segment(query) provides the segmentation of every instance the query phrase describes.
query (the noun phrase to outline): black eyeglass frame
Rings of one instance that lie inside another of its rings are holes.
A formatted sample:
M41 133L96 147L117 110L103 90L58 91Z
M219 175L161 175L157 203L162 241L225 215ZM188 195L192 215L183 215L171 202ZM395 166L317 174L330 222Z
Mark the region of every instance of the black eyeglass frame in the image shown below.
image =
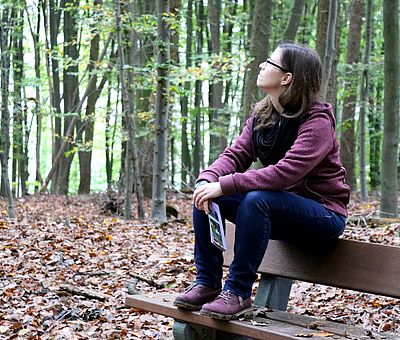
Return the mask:
M267 63L276 67L280 69L281 71L286 72L290 72L289 70L284 67L277 64L273 62L268 58L266 61L266 63Z

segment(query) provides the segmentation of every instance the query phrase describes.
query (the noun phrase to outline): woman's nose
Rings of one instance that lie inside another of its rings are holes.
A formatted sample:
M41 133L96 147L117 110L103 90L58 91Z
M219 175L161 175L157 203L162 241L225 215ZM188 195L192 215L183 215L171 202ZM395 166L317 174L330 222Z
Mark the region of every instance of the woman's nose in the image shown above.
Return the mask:
M259 69L262 70L265 68L265 61L259 64Z

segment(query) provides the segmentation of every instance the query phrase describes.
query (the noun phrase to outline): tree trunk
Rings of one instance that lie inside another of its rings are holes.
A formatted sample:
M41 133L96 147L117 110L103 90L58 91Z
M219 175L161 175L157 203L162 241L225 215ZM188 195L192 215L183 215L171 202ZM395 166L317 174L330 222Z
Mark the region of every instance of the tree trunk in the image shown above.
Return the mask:
M52 90L53 92L51 96L54 113L54 127L52 149L52 163L54 164L57 155L58 155L61 145L62 128L61 109L60 79L58 56L56 52L58 49L58 44L57 39L60 27L60 12L63 5L63 0L60 4L57 11L54 0L49 0L49 10L50 32L51 59L52 79ZM52 179L51 190L52 193L56 193L58 174L58 167L54 172Z
M326 46L324 54L323 63L323 71L321 93L321 97L325 100L327 96L327 91L332 68L335 51L335 28L337 17L337 0L329 0L329 10L327 30L326 39Z
M74 119L73 115L75 114L74 109L76 108L79 101L78 57L79 58L77 42L78 31L76 22L78 7L78 0L66 0L65 5L66 10L64 12L64 57L71 59L70 64L64 68L63 82L64 114L64 138L66 138L68 129ZM69 140L66 140L66 145L64 154L62 155L58 170L56 194L68 195L70 169L73 158L72 155L75 151L73 150L74 146ZM73 141L75 135L72 133L70 137Z
M176 158L181 158L177 155L175 147L176 139L174 137L175 133L175 128L173 124L169 124L169 130L168 135L172 137L168 139L168 145L170 156L170 160L169 164L171 165L169 172L169 176L170 180L172 186L175 187L176 163L177 165ZM180 68L179 47L179 37L180 29L175 28L173 24L170 33L170 54L171 64L175 68ZM171 18L174 18L174 22L176 22L176 26L180 28L181 6L181 0L170 0L170 8ZM174 88L174 91L171 91L171 102L175 103L179 98L178 98L180 90L177 89L182 89L183 85L182 83L175 80L174 77L171 77L171 89Z
M2 171L2 195L7 198L8 204L8 213L9 217L14 218L15 216L14 204L8 175L8 165L10 142L10 114L8 108L8 104L9 94L8 90L9 86L9 78L10 60L11 56L10 49L12 45L12 40L9 34L10 25L8 23L14 19L16 15L16 11L14 8L9 14L9 7L7 5L2 9L0 23L0 60L1 78L0 82L1 88L1 105L0 148L0 160Z
M138 158L138 152L136 142L136 128L134 119L132 118L134 110L134 99L129 90L127 83L127 77L125 73L125 54L123 46L121 19L121 5L120 0L115 0L115 8L116 26L118 47L119 65L119 73L122 92L122 101L123 115L125 120L125 124L128 131L128 142L126 143L125 158L125 175L126 179L125 184L125 199L124 216L127 220L131 218L131 209L132 183L135 182L138 210L138 217L143 220L144 216L144 200Z
M224 114L222 98L223 92L223 87L221 63L222 58L220 54L221 50L220 45L221 36L220 31L221 12L222 8L221 0L208 0L208 14L210 35L212 68L214 73L213 79L210 82L210 110L209 114L210 136L210 143L209 164L211 164L227 146L226 134L229 123L229 118Z
M372 29L372 14L373 0L367 0L367 11L365 36L365 43L364 66L363 74L361 84L361 94L360 117L360 152L359 156L360 178L361 196L364 201L366 200L368 195L367 188L367 175L366 152L366 114L369 110L369 103L368 99L369 91L369 59L371 51Z
M224 39L222 41L223 50L224 54L228 55L232 55L232 38L234 23L232 19L236 17L238 2L237 0L233 0L235 2L224 5L228 8L225 9L226 13L226 17L224 18L223 35ZM232 68L228 67L225 72L226 72L226 76L227 80L225 82L225 87L224 85L225 90L224 101L223 107L228 108L229 102L232 98L231 94L232 82Z
M86 111L85 116L84 131L83 150L79 151L80 184L79 183L78 194L90 194L91 174L91 170L92 152L93 144L94 126L95 108L98 97L97 88L96 89L97 78L96 74L93 74L94 79L89 89L89 95L87 101ZM91 30L91 35L93 36L90 47L90 56L88 69L89 73L91 77L94 69L94 64L99 60L99 49L100 37L98 28L95 25ZM94 0L95 9L96 8L102 5L102 0ZM101 17L98 17L97 25L101 23Z
M368 120L370 147L370 186L372 190L378 190L380 186L381 166L381 155L382 157L381 148L382 142L383 120L383 108L381 103L383 103L383 79L381 80L379 76L374 82L370 82L370 93L369 100L371 108L368 113ZM371 50L374 50L373 46Z
M196 79L195 84L195 98L194 103L195 111L194 138L194 142L193 169L193 173L194 177L191 183L192 185L194 181L199 175L202 161L202 146L201 119L201 111L202 89L202 82L200 79ZM197 26L196 35L196 67L200 67L202 59L203 40L204 20L205 22L204 13L203 0L197 0L196 3Z
M137 147L140 151L138 154L142 185L145 197L152 197L152 170L154 150L154 142L153 129L149 128L150 123L149 121L150 117L153 117L155 96L154 91L148 87L147 81L139 78L136 82L135 88L135 111L141 113L141 115L136 114L134 117L138 131L145 132L137 135ZM154 46L155 34L137 34L136 30L131 30L131 40L132 46L138 46L138 48L132 49L134 64L135 68L142 68L146 74L148 71L149 63L154 63L153 58L155 51ZM139 17L149 15L151 16L155 14L155 1L135 0L130 7L131 17L135 20ZM146 117L141 119L139 116Z
M109 191L112 187L113 167L114 154L113 152L115 141L115 137L117 125L119 100L119 86L117 87L116 104L116 108L114 116L114 124L111 124L112 111L111 102L111 91L112 93L111 76L108 81L109 84L108 89L106 111L106 116L105 123L106 121L105 134L105 142L106 164L107 188ZM111 45L111 56L114 52L114 39Z
M12 188L12 193L14 197L19 194L20 184L22 196L26 193L26 183L27 179L25 175L24 141L23 122L25 113L22 106L22 88L24 64L23 57L23 29L24 11L19 9L19 13L13 22L12 25L14 31L13 36L13 48L12 52L13 56L13 78L14 88L13 95L14 99L13 114L13 141L12 146L13 150L12 155L12 182L14 185ZM35 103L37 105L36 100Z
M241 126L243 126L245 121L251 112L251 107L256 101L260 100L260 91L258 90L256 82L259 71L259 64L266 60L270 52L269 43L271 25L270 23L271 19L273 2L270 0L260 0L255 2L254 14L252 28L252 33L250 41L250 46L249 57L251 61L248 66L245 77L244 89L242 106L242 110L243 115L241 121Z
M322 63L324 63L325 49L326 51L327 34L329 14L329 0L319 0L318 3L317 36L317 40L316 49L321 59ZM336 117L337 105L336 106L337 98L337 66L340 56L341 48L336 48L336 55L331 68L330 72L330 76L326 95L325 100L333 105L334 111ZM344 16L345 10L341 10L341 6L338 6L337 11L337 20L338 22L336 26L337 28L335 31L335 46L340 46L340 38L341 28L344 21L342 17Z
M191 172L192 168L191 163L191 158L189 150L188 136L187 131L188 116L189 96L191 85L191 81L185 81L184 86L184 93L181 99L180 103L181 107L181 132L182 154L181 177L181 187L185 188L189 187L188 183L190 182ZM193 0L188 0L186 20L186 71L190 68L192 64L192 41L193 19Z
M295 41L297 33L300 23L302 14L304 9L305 1L306 0L295 0L292 7L291 16L285 31L283 35L283 41Z
M382 159L381 188L381 217L398 217L398 172L397 168L399 135L399 108L400 70L400 50L399 43L400 39L399 28L399 0L383 0L384 34L384 53L385 57L384 68L385 79L384 116L383 150Z
M347 171L346 180L352 189L356 191L357 185L355 171L356 137L355 139L355 124L354 122L359 80L358 71L356 66L360 58L360 45L361 39L362 17L364 10L363 0L352 0L349 11L350 23L347 44L347 54L346 63L349 68L346 73L345 92L345 96L343 105L342 122L341 146L340 153L343 164Z
M168 139L168 119L169 81L169 30L164 17L169 11L169 5L168 1L162 0L157 0L157 15L158 21L157 35L158 47L157 70L157 88L155 112L155 137L154 152L153 175L152 212L152 216L157 222L162 223L167 220L166 211L166 195L168 172L167 174L168 164L167 139Z

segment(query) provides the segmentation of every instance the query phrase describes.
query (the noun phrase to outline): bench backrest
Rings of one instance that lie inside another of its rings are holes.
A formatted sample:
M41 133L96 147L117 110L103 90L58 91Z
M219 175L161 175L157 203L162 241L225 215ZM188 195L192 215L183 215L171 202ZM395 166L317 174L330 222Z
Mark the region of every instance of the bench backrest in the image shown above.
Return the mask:
M260 273L284 277L292 279L316 283L392 297L400 298L400 247L389 246L343 239L339 239L334 245L320 249L312 249L308 247L297 246L292 243L274 240L270 240L264 257L259 269ZM224 254L224 263L227 267L232 262L233 256L234 225L227 222L227 243L228 249Z

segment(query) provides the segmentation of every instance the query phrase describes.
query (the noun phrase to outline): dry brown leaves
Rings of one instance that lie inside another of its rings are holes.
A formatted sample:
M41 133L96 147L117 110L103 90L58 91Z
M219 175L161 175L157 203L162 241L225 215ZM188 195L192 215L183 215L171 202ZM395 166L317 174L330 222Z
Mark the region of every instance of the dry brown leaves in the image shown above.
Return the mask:
M175 207L187 222L176 221L160 227L149 221L125 221L119 216L102 213L103 195L74 197L32 196L16 201L18 216L14 221L6 218L5 203L1 201L0 237L0 338L53 339L94 339L98 338L117 339L172 339L172 319L126 308L123 303L128 290L168 292L178 292L193 281L195 273L193 258L193 235L191 221L191 200L178 195L169 195L169 204ZM292 291L290 310L297 313L324 317L331 320L365 326L367 328L400 333L400 310L399 301L322 286L296 282ZM346 237L400 246L399 225L392 224L373 228L351 225L346 232ZM64 284L80 288L84 288L95 296L90 298L60 289ZM149 283L131 276L148 279ZM163 285L163 289L157 289L154 285ZM96 296L105 297L104 301L99 300ZM356 203L352 210L358 212ZM150 208L147 201L148 213Z

